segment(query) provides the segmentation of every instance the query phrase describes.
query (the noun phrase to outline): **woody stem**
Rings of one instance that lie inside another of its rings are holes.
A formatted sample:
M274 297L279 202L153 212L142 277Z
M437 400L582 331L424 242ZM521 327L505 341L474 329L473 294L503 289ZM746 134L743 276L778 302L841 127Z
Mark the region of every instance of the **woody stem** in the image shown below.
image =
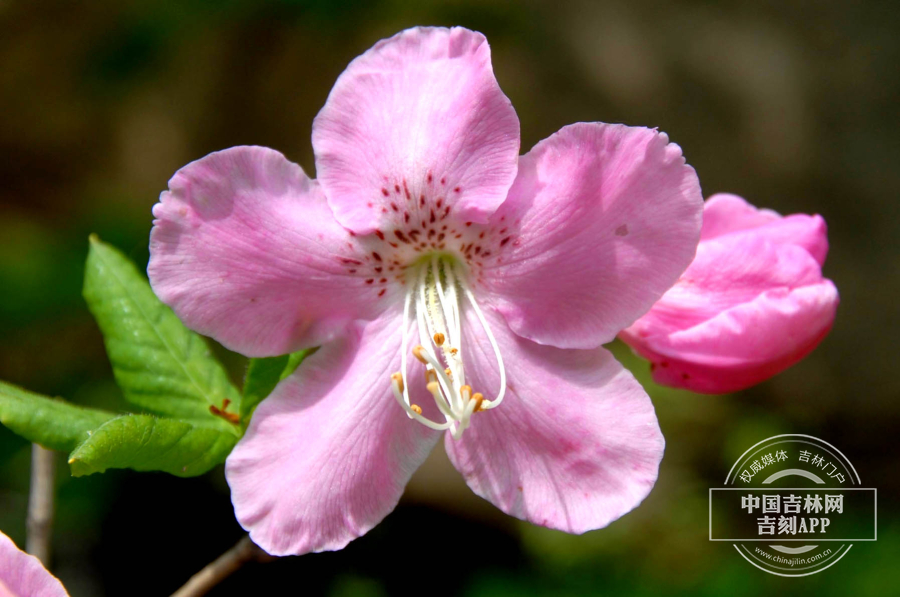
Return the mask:
M175 592L171 597L198 597L204 595L215 586L236 571L247 562L253 561L266 562L275 558L270 556L252 542L248 534L246 535L231 548L190 578L188 582Z
M27 541L26 548L27 552L41 560L45 566L49 566L51 531L54 507L55 452L42 447L37 444L32 444L32 462L29 501L27 519Z

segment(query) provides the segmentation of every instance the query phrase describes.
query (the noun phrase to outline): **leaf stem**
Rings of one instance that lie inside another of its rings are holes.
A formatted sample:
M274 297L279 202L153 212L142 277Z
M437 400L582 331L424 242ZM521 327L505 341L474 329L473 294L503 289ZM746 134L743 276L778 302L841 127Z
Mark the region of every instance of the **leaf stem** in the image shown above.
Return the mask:
M198 597L204 595L215 586L240 568L244 564L251 561L265 562L274 559L253 543L247 534L240 541L227 551L190 578L188 582L175 592L171 597Z
M51 532L54 509L55 452L44 448L35 443L32 447L32 462L29 501L27 519L27 552L41 560L45 566L49 566Z

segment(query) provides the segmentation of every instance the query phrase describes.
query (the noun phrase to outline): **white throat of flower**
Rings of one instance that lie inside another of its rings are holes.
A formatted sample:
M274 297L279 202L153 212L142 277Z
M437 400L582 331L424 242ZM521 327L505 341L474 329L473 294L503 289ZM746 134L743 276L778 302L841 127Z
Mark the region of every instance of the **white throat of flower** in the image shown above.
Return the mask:
M498 345L464 277L450 258L433 256L430 261L422 264L417 272L411 271L412 278L405 298L401 350L401 371L391 375L391 388L398 402L411 418L435 430L450 430L454 439L459 439L468 426L474 413L495 408L502 402L506 389L506 374ZM463 344L461 306L462 300L468 300L486 334L494 352L500 377L500 387L495 399L489 400L466 384L463 362ZM421 407L410 402L407 363L410 329L414 316L420 341L412 350L413 355L426 366L424 383L445 421L437 422L423 416Z

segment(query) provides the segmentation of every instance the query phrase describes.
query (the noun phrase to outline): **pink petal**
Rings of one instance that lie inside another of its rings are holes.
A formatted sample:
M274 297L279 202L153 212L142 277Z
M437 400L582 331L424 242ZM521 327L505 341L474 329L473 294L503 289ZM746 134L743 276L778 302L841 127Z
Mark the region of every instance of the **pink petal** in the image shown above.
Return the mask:
M761 293L771 289L783 288L790 289L819 283L822 279L820 266L803 248L787 245L775 245L763 236L733 235L699 243L695 259L679 280L653 307L650 311L629 329L634 332L646 336L672 333L703 322L728 309L753 300Z
M737 231L756 228L779 220L781 216L773 210L756 208L737 195L725 193L719 193L708 198L704 206L701 240L706 240Z
M296 373L282 382L256 410L247 432L226 461L226 473L237 518L258 545L272 555L288 555L341 549L352 540L366 533L394 509L409 479L439 439L441 435L408 418L390 393L390 374L400 369L400 318L387 318L362 326L352 325L348 336L326 345L307 359ZM421 379L425 372L411 356L410 379ZM424 396L411 396L413 402L424 403ZM411 393L424 384L410 384Z
M38 559L18 549L16 545L4 534L0 532L0 597L68 597L68 593L58 579L46 570Z
M318 177L339 222L358 233L371 233L393 214L388 205L408 202L413 208L423 200L429 208L438 202L453 209L459 218L483 223L503 200L515 176L519 144L519 123L514 110L493 76L488 43L482 34L458 28L412 28L380 42L352 62L338 79L326 103L314 121L313 140Z
M655 482L665 446L652 405L639 383L605 349L567 350L539 345L515 335L498 315L489 311L486 315L500 347L508 377L508 392L503 402L495 409L473 414L471 428L456 442L448 435L444 443L449 457L474 492L514 517L575 534L603 527L636 507L650 491ZM492 350L482 334L472 332L479 323L468 313L465 328L470 358L465 362L467 379L474 389L492 398L499 381Z
M768 291L751 301L724 312L702 324L668 336L656 337L636 349L655 364L653 376L657 383L704 393L727 393L744 389L770 378L806 357L830 331L838 302L838 291L829 279L818 284L788 291L784 289Z
M815 348L831 328L839 300L836 288L830 281L822 278L818 262L803 248L791 245L777 245L764 235L730 234L701 242L696 259L680 280L648 313L621 335L622 339L652 363L654 380L662 384L707 393L722 393L740 390L765 380L799 361Z
M308 179L301 168L276 151L260 147L237 147L211 154L182 168L174 175L153 211L155 218L151 236L148 272L154 292L191 328L212 337L229 348L249 356L270 356L324 343L339 333L351 319L374 317L390 303L394 289L379 298L380 284L372 283L368 270L371 259L359 242L336 222L316 182Z
M824 264L828 252L827 227L823 217L816 215L794 214L784 217L771 210L757 208L736 195L726 194L717 194L708 199L704 207L701 241L709 240L720 236L738 234L747 234L757 237L765 237L778 244L793 244L804 248L813 256L820 265Z
M592 348L609 340L644 313L677 279L693 258L700 232L702 203L698 179L693 169L685 164L680 148L655 130L597 123L582 123L569 126L543 141L520 160L518 176L507 201L491 219L494 226L508 225L509 249L485 267L484 282L496 306L517 334L535 341L564 348Z

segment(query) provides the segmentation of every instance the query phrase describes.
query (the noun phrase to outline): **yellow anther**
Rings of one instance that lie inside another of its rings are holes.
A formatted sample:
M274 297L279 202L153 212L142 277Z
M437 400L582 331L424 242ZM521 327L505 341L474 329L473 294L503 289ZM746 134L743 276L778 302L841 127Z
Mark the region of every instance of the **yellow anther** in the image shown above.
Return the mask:
M465 400L469 400L471 396L472 392L472 390L471 386L467 385L463 385L460 389L460 393L463 399Z
M424 347L420 345L418 345L413 348L412 352L415 358L427 366L428 362L423 355Z
M417 414L421 415L422 411L421 407L416 404L412 404L410 407L411 410Z
M442 346L445 340L445 335L439 332L434 334L433 339L434 339L434 343L438 346Z
M472 395L471 400L476 402L473 412L478 412L483 410L482 404L483 404L484 397L482 393L476 393Z
M439 392L440 390L440 386L438 382L431 382L426 385L427 390L432 394L436 396Z
M452 374L452 372L450 368L448 367L449 368L445 368L445 373L449 378Z
M455 356L457 353L458 355L458 349L456 348L451 348L450 351L451 354Z
M400 392L403 393L404 391L404 384L402 374L398 372L390 375L392 380L397 383Z
M437 382L437 374L435 370L430 368L425 370L425 376L426 384L433 382Z

